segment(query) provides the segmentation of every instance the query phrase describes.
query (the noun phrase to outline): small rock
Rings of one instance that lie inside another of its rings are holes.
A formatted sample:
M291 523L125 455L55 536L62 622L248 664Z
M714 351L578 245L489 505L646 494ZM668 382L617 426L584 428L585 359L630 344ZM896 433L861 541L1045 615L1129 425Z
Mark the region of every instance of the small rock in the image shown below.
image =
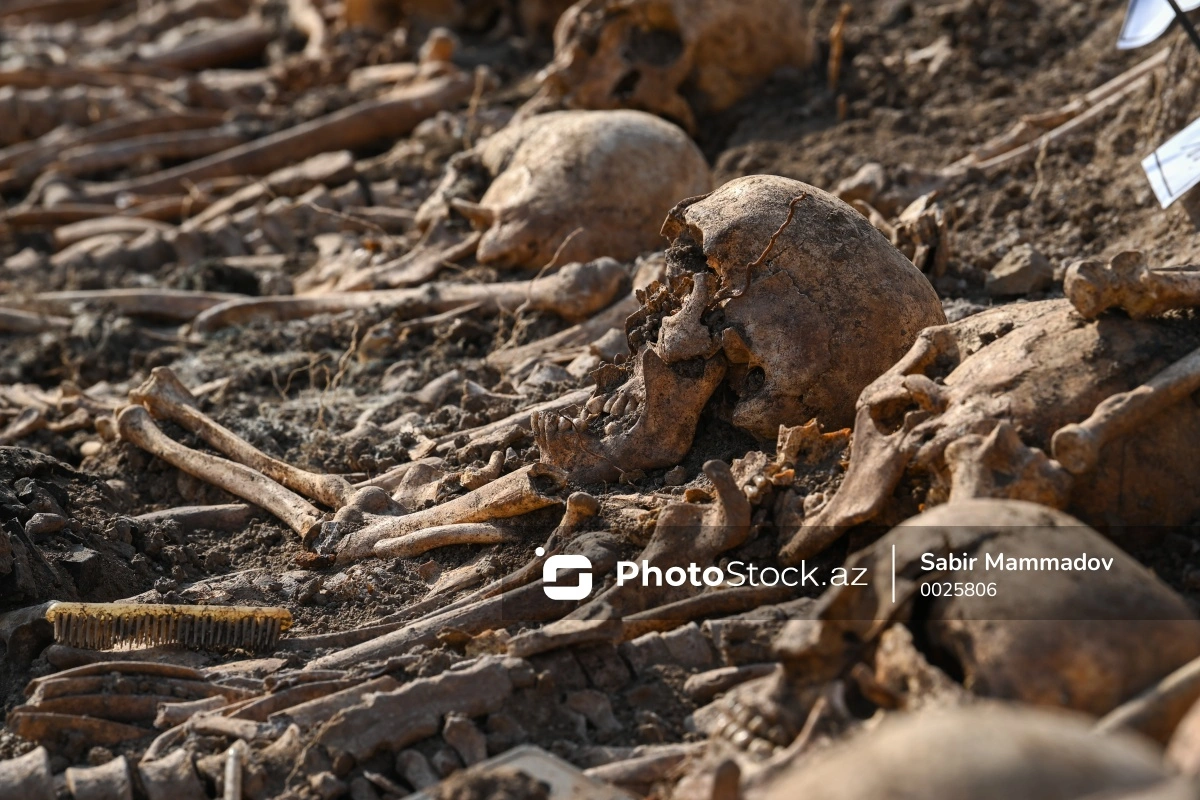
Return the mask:
M465 765L470 766L486 759L487 755L487 748L486 739L483 734L469 718L456 713L450 713L446 717L442 733L443 738L458 754Z
M999 297L1024 295L1044 290L1053 284L1054 270L1048 259L1029 244L1014 246L991 271L986 280L986 289L990 295Z
M35 513L25 525L25 533L31 536L46 535L58 532L66 526L67 520L63 516L52 513Z
M888 181L886 173L882 165L874 162L869 162L861 167L854 175L839 182L834 190L834 194L845 202L850 203L856 200L860 200L874 206L878 197L886 189Z
M565 704L571 710L581 714L602 734L614 733L620 730L621 726L613 713L611 703L604 693L594 690L582 690L567 694Z
M84 457L91 457L99 454L103 447L102 442L94 440L89 440L82 443L79 448L80 455Z

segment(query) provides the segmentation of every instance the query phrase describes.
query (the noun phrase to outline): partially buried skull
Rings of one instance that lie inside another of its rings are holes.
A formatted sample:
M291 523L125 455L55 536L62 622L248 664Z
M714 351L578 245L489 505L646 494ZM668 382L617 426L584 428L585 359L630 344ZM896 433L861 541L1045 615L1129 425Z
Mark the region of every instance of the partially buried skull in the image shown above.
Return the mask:
M669 118L692 131L696 115L726 110L782 66L806 67L814 52L808 24L809 4L789 0L579 0L561 16L555 29L555 60L542 74L543 88L535 103L560 103L570 108L635 108Z
M632 360L597 372L597 390L575 419L545 413L534 418L534 430L544 459L571 471L576 481L614 480L623 473L675 465L688 453L703 407L724 378L736 396L731 422L760 439L774 439L781 425L802 424L816 417L825 427L849 425L858 393L902 356L923 328L945 322L940 302L926 278L855 210L823 191L795 180L763 175L736 179L713 193L681 202L669 214L662 231L670 240L666 283L654 283L640 297L643 306L626 323Z

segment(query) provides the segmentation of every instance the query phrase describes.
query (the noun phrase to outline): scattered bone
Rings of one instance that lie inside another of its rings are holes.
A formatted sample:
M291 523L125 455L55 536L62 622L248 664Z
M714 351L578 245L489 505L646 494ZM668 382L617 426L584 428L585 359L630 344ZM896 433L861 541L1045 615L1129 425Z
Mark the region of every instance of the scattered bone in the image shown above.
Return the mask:
M149 800L208 800L208 796L195 772L191 755L186 748L178 748L158 760L138 762L138 770L142 785Z
M1110 732L1125 728L1145 735L1165 745L1185 716L1200 698L1200 660L1193 660L1168 675L1152 687L1109 712L1096 725L1097 731Z
M561 502L549 493L561 487L566 479L562 472L546 465L533 465L509 474L468 494L437 506L401 517L380 517L369 522L367 526L341 539L337 546L337 560L341 563L371 557L380 542L437 526L484 522L518 516Z
M174 521L190 529L202 529L224 531L241 530L256 513L254 506L243 504L223 504L211 506L184 506L143 514L133 518L137 522L152 525L170 521Z
M1086 522L1101 525L1181 523L1194 515L1187 473L1167 466L1185 457L1181 443L1191 441L1200 419L1185 402L1124 436L1115 436L1101 452L1122 452L1121 459L1099 459L1085 480L1074 480L1059 461L1048 456L1056 432L1096 411L1108 397L1117 406L1133 399L1134 417L1140 405L1148 413L1188 383L1188 360L1171 364L1187 352L1192 335L1186 322L1115 319L1082 324L1068 301L1052 300L1006 306L978 314L946 326L927 328L906 356L864 390L859 399L848 473L834 497L808 515L783 552L793 562L823 550L848 527L876 518L888 505L893 489L904 475L919 472L932 477L927 503L964 498L968 491L1039 502L1068 509ZM1131 355L1157 343L1168 326L1183 338L1151 359ZM1153 515L1142 516L1138 509L1154 507ZM1079 359L1081 352L1097 353L1095 358ZM959 476L966 478L962 487L952 482ZM1159 377L1164 391L1152 388Z
M172 421L198 435L217 450L274 481L335 509L344 506L350 499L352 488L348 482L336 475L319 475L301 470L266 455L198 410L195 398L183 383L167 367L156 367L147 381L129 393L131 401L145 406L155 417Z
M464 523L430 527L401 537L384 539L376 542L373 548L374 554L380 558L410 558L440 547L469 544L493 544L510 541L514 538L511 534L493 525L486 523Z
M45 747L38 747L19 757L0 761L0 797L13 800L54 800L55 796L54 780L51 770L49 755Z
M263 507L283 521L304 540L308 540L322 521L320 512L302 498L254 470L231 461L189 449L173 441L154 425L148 412L142 406L129 406L118 415L117 422L121 438L160 458L183 471Z
M385 138L405 135L421 121L444 108L453 106L469 97L475 83L473 75L461 74L431 80L410 88L402 88L378 100L369 100L320 118L189 163L143 177L112 183L91 184L84 193L93 200L108 200L124 192L146 194L170 192L183 187L185 183L234 175L265 174L317 154L352 148Z
M66 771L66 785L75 800L132 800L132 787L128 764L124 756L118 756L101 766L86 768L69 767Z
M1112 258L1107 265L1096 261L1080 261L1069 266L1064 281L1064 292L1079 313L1087 319L1093 319L1109 309L1120 308L1135 319L1159 315L1170 310L1200 306L1200 271L1190 266L1150 269L1142 253L1128 250Z
M1082 720L1036 710L991 705L960 710L936 711L887 720L875 728L808 759L798 759L755 794L765 798L857 798L868 800L892 796L896 787L917 783L933 796L968 796L978 798L1044 798L1077 797L1158 787L1169 780L1158 755L1145 742L1128 736L1094 736ZM998 736L1014 744L1010 747L995 747Z

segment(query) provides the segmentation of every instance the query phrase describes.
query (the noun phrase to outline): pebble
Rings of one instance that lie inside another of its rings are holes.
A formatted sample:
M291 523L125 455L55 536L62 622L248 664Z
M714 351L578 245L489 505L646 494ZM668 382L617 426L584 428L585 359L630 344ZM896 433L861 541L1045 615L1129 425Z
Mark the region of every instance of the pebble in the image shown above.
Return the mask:
M25 526L25 533L31 536L52 534L62 530L67 524L66 518L57 514L41 512L33 515Z

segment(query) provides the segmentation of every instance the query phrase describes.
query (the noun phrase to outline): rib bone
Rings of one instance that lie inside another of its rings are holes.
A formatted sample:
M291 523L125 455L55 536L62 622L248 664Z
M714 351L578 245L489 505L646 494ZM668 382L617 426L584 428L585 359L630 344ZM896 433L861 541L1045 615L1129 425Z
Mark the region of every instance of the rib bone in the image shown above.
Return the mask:
M131 401L145 406L155 418L170 420L199 436L212 447L238 462L293 490L337 510L346 504L354 490L346 480L336 475L321 475L302 470L266 455L246 441L198 410L193 395L168 367L156 367L146 382L129 393Z
M262 507L272 513L296 532L307 543L314 535L322 520L320 512L301 497L250 468L222 458L190 449L170 439L154 424L148 411L143 406L133 405L122 410L116 419L121 438L191 475Z

